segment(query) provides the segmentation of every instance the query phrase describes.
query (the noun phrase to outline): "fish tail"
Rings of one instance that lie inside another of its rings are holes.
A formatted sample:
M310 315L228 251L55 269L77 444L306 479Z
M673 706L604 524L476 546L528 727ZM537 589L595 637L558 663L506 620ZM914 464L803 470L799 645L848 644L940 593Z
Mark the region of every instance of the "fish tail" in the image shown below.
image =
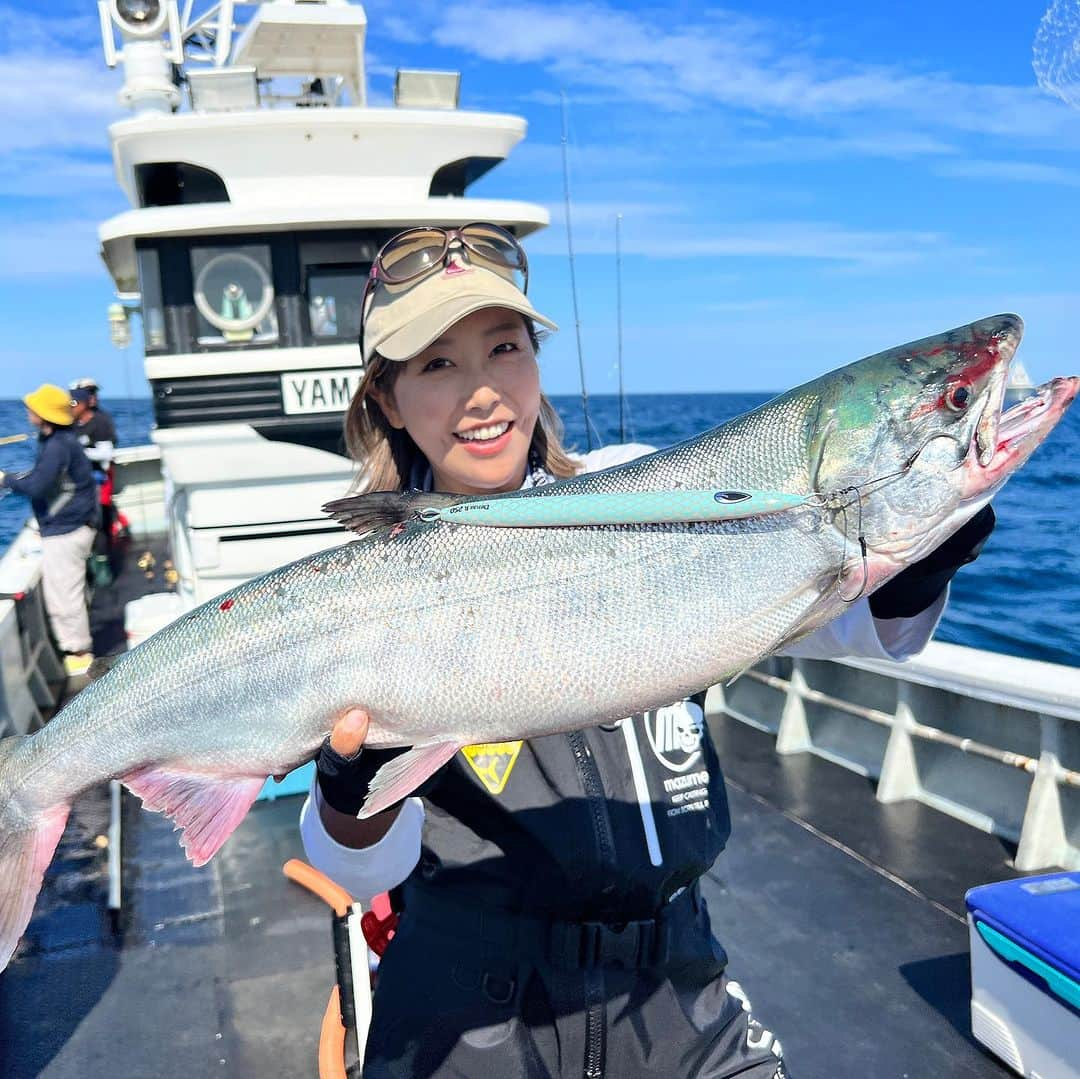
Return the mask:
M9 793L13 786L14 756L25 735L0 739L0 972L6 967L30 919L45 871L52 858L65 826L70 809L70 804L58 804L43 810L25 812Z

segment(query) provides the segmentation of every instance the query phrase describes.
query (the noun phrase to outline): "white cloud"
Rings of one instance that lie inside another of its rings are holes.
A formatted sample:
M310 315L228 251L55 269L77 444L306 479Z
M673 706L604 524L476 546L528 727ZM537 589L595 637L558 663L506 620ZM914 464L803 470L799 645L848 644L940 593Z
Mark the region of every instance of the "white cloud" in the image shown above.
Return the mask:
M616 10L602 4L519 4L507 8L490 0L474 4L453 3L428 12L433 42L502 64L538 64L562 82L668 110L690 110L706 102L765 115L807 119L887 113L919 120L935 127L988 134L1080 140L1080 121L1066 109L1040 94L1036 87L962 83L944 74L912 72L911 67L868 65L821 56L799 34L799 28L723 12L696 22L687 21L667 29L643 14Z
M0 195L27 198L60 198L82 202L93 200L111 204L107 212L115 212L115 206L122 203L116 184L111 164L107 159L90 158L44 149L10 153L0 158Z
M20 281L29 278L96 277L107 281L106 271L98 255L97 221L93 219L58 217L52 219L23 222L0 222L0 279Z
M1080 172L1053 165L1022 161L1003 161L959 159L938 165L935 170L941 175L952 177L1012 181L1023 183L1049 183L1075 187L1080 185Z
M661 147L655 148L633 142L626 142L612 145L578 144L569 147L567 156L572 182L576 175L639 175L643 170L652 171L670 160ZM540 172L562 174L562 145L535 141L528 141L516 148L505 169L511 168L532 174Z
M89 15L42 15L22 7L0 6L0 112L4 117L4 144L6 152L49 147L54 153L76 149L108 152L106 124L122 115L116 96L121 82L117 74L107 69L101 52L97 19Z
M867 157L900 160L955 155L962 151L955 144L925 133L896 130L872 134L789 135L773 138L732 138L724 147L722 160L725 166L754 166L777 163L822 161L856 157Z
M378 25L380 33L398 42L409 44L418 44L424 42L424 35L414 21L400 16L388 13L380 17Z
M679 219L677 206L657 204L629 205L605 202L572 204L572 215L575 252L584 255L614 255L614 214L623 212L622 253L659 259L774 258L816 260L829 263L846 264L863 269L892 267L928 259L971 258L983 253L973 248L957 246L951 239L934 232L852 229L836 223L795 220L783 221L726 222L714 220L698 223ZM529 239L529 252L541 255L562 255L566 253L563 206L551 204L552 227Z
M4 144L7 151L43 148L95 149L105 154L108 149L106 125L121 115L116 101L117 81L100 60L76 55L59 56L42 54L0 54L0 111L4 116Z
M0 6L0 112L4 117L4 154L0 162L0 195L12 200L0 222L0 276L7 280L107 277L98 257L97 221L123 204L113 176L106 126L123 114L116 98L120 77L106 68L99 47L98 21L94 16L44 16L24 9Z

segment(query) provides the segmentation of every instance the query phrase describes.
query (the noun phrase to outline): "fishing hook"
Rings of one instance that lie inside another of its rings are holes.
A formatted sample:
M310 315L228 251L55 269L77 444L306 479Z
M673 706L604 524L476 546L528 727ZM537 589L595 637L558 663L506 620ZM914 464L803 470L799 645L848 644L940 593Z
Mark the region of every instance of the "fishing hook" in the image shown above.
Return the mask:
M845 603L852 603L862 597L868 584L869 577L866 541L863 528L863 498L888 484L908 474L928 445L937 438L946 438L956 442L962 449L964 444L958 437L948 432L937 432L927 437L896 471L869 480L824 494L815 493L807 497L807 504L841 515L844 542L841 561L835 584L838 597ZM853 505L857 506L856 537L859 543L862 574L860 586L853 596L845 596L841 588L847 559L848 541L848 509ZM963 465L962 460L948 471L954 471Z

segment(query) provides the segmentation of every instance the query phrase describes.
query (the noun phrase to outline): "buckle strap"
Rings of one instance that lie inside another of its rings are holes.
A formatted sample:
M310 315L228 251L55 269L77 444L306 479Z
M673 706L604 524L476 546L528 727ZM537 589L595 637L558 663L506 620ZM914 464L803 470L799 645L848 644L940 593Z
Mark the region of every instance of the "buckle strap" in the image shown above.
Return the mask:
M422 893L406 892L405 917L440 932L452 934L455 940L475 940L498 953L532 957L560 969L585 969L602 966L633 970L666 964L672 958L678 929L694 918L697 910L694 889L688 889L673 900L654 918L614 923L594 921L579 923L546 919L533 916L463 906L449 898L434 899Z

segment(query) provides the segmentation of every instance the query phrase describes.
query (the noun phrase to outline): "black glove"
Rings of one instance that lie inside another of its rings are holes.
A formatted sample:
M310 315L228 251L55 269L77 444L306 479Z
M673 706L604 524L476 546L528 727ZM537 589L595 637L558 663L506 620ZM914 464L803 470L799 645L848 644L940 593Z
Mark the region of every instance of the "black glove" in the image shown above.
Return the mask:
M919 614L927 609L937 600L960 567L975 560L995 526L995 515L992 506L987 505L937 548L923 559L907 567L868 598L872 616L881 619L908 618Z
M369 787L375 775L384 764L407 751L407 747L381 750L362 748L350 757L345 757L332 748L328 736L324 741L316 759L317 779L323 800L332 808L344 814L356 816L368 795Z

